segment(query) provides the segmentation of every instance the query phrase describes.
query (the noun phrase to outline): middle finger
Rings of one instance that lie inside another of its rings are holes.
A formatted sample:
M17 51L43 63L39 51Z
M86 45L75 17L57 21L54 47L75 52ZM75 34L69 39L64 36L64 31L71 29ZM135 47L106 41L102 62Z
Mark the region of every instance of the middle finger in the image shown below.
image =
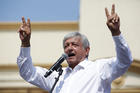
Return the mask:
M113 4L112 6L111 15L115 14L115 5Z

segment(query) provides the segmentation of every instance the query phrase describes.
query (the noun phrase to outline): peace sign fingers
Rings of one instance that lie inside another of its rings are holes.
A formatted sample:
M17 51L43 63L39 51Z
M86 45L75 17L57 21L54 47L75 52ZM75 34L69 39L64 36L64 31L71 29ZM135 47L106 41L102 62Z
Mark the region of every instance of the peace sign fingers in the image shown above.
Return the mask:
M117 14L116 12L115 14L115 5L114 4L112 5L111 14L109 14L109 12L107 8L105 8L105 13L107 18L107 22L106 23L108 27L112 33L113 36L116 35L120 34L120 29L119 31L120 24L120 20L118 15Z
M109 18L111 16L114 16L116 14L115 11L115 5L113 3L111 11L111 15L110 15L108 10L109 9L105 8L106 17Z
M23 18L22 16L22 22L21 31L25 32L26 34L30 34L31 32L31 28L30 19L28 18L26 23L24 16Z

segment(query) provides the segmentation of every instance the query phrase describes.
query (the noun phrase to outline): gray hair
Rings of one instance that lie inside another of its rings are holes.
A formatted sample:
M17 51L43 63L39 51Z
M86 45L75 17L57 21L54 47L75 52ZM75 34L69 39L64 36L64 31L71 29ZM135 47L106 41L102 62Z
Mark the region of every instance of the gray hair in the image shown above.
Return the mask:
M89 41L88 40L86 36L78 32L72 32L70 33L65 36L64 35L63 44L63 49L65 45L64 44L66 40L72 37L76 37L79 36L80 37L82 41L83 47L83 48L87 49L86 48L90 47Z

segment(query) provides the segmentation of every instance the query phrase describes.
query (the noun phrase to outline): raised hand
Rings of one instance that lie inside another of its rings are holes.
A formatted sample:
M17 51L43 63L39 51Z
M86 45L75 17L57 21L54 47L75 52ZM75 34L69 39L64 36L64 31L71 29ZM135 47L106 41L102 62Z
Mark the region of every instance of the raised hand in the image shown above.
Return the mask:
M24 16L23 18L22 16L22 24L19 29L20 30L18 30L21 41L22 45L21 43L21 47L29 47L30 45L31 29L30 19L28 18L26 23Z
M107 22L106 23L112 34L114 36L120 35L121 31L120 33L120 19L118 15L117 14L116 12L115 14L115 6L113 3L111 13L110 15L107 8L105 8L106 18L107 16Z

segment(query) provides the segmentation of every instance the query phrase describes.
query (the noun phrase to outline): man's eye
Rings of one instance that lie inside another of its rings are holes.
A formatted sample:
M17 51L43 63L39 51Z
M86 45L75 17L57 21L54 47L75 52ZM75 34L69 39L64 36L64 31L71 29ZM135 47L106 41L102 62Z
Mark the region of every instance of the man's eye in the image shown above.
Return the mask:
M78 46L78 44L73 44L74 46Z
M67 48L67 46L64 46L64 48Z

